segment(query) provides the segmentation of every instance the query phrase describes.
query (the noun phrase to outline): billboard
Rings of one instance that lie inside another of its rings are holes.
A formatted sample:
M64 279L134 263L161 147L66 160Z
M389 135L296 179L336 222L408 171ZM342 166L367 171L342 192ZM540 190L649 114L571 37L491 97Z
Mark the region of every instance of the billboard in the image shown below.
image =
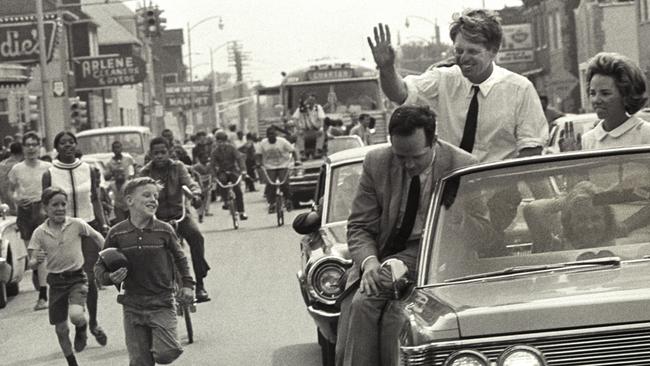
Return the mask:
M146 65L144 61L138 57L129 55L110 54L112 55L105 55L74 58L75 90L82 90L108 88L123 85L136 84L144 81L146 74Z
M504 64L526 62L530 62L534 61L534 48L531 24L526 23L524 24L515 24L502 26L503 32L502 44L496 59L497 64Z
M0 63L36 64L39 63L39 48L37 24L35 20L32 22L12 22L0 23ZM53 20L46 20L44 24L46 55L46 59L49 63L52 57L56 39L57 22Z
M187 81L182 83L171 83L165 84L165 107L170 108L189 108L191 104L191 94L193 94L194 107L208 106L212 106L212 85L208 82L195 82L191 84Z

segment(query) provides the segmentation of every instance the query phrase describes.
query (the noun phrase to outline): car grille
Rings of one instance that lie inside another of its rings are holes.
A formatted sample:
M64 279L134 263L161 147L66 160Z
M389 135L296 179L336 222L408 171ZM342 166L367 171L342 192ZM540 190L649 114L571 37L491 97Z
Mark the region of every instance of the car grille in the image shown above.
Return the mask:
M425 365L443 365L447 357L461 349L472 349L482 352L492 362L496 362L500 354L508 347L514 345L528 345L536 348L544 354L548 366L589 366L650 365L650 325L646 324L644 328L612 331L601 331L590 334L560 335L538 338L511 337L506 341L468 344L464 347L415 349L402 348L402 366Z

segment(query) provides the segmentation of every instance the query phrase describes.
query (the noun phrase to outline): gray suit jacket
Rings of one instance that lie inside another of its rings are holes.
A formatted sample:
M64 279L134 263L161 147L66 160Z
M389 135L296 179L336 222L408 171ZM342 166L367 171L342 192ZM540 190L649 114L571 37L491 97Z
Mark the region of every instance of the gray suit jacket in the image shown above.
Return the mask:
M348 274L347 287L356 282L360 276L360 266L367 257L374 255L381 261L380 253L386 252L386 246L390 245L389 240L398 218L402 192L403 178L403 167L394 155L392 149L388 147L370 151L364 159L363 169L357 192L352 204L351 213L348 219L347 238L350 253L354 264ZM452 171L478 162L472 155L446 142L439 140L436 144L436 157L433 168L433 176L434 182Z

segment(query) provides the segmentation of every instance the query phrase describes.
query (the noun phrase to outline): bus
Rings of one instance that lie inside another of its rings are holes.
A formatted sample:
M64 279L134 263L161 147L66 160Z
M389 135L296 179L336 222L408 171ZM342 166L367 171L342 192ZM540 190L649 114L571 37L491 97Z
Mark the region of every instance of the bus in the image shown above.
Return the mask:
M299 106L300 101L312 94L316 97L316 102L322 106L327 117L333 120L342 120L344 125L348 125L361 114L366 113L375 119L374 133L372 137L372 143L381 143L387 141L387 125L388 107L391 105L382 93L379 82L379 74L374 64L337 60L319 60L286 73L280 85L279 92L279 102L282 107L282 115L289 120ZM266 129L260 128L260 134ZM274 119L266 119L270 122Z

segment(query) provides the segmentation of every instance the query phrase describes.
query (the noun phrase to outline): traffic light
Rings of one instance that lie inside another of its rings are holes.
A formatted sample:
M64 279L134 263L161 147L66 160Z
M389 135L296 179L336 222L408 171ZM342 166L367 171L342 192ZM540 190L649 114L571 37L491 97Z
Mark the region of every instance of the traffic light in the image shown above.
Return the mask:
M32 124L32 128L35 129L40 123L41 108L40 105L40 98L35 95L28 95L27 102L28 100L28 105L26 111L27 116L26 121Z
M159 9L157 6L155 7L150 6L145 8L138 9L137 13L138 19L138 23L141 30L145 36L150 37L159 36L164 27L164 23L166 23L166 19L161 17L163 10Z
M70 117L72 126L79 130L84 128L88 121L87 112L87 102L83 101L78 97L69 98L70 102Z

